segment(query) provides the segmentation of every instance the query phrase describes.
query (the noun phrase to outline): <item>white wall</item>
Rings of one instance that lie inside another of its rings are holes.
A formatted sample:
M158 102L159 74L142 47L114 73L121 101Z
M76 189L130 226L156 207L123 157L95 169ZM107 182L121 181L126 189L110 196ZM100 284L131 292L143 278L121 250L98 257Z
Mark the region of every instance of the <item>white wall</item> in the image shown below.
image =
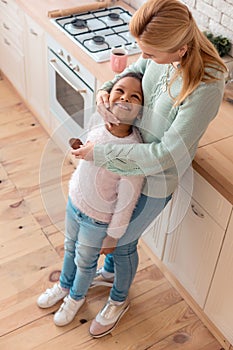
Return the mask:
M207 30L211 31L215 35L222 35L230 40L232 44L231 55L233 57L233 0L183 0L182 2L186 4L189 8L193 15L199 27L202 31ZM147 0L123 0L131 6L136 9L140 7Z

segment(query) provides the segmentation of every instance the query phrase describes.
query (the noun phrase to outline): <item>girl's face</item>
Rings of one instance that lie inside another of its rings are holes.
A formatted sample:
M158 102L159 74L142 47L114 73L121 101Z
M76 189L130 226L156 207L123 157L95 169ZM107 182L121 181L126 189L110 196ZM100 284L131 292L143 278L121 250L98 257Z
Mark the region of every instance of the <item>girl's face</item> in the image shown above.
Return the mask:
M174 62L178 62L182 59L181 58L186 51L186 47L184 47L180 49L173 53L166 52L157 50L149 45L144 43L139 40L137 40L137 42L139 46L142 51L142 57L146 59L150 59L154 61L159 64L169 64Z
M110 93L109 101L110 105L110 109L113 114L117 116L121 123L125 123L132 124L133 120L136 118L140 111L143 100L143 94L142 90L141 83L138 79L131 77L125 77L118 80L113 87Z

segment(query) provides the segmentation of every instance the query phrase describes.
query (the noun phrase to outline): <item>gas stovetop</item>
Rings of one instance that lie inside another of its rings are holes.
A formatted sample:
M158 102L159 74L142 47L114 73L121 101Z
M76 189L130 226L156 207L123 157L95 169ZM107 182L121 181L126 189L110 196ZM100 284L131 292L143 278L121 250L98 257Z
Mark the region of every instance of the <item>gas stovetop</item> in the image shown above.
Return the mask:
M112 47L125 47L128 51L129 55L135 54L141 52L135 40L129 32L128 24L132 16L130 13L123 8L119 7L111 7L77 14L69 16L52 19L53 22L63 31L82 49L97 62L102 62L110 60L110 51Z

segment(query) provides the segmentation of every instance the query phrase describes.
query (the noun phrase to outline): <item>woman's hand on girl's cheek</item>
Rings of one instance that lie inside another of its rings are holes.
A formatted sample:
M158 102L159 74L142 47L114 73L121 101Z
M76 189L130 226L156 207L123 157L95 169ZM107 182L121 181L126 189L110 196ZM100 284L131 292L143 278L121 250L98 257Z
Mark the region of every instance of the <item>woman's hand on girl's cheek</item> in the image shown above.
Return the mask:
M119 123L119 121L117 117L112 113L109 110L110 105L109 104L109 94L107 91L101 90L100 90L97 95L96 101L97 105L97 110L102 117L105 123L106 124L107 124L109 128L111 128L111 124L115 124L118 125Z
M93 161L94 157L94 144L92 142L88 141L86 144L82 145L79 149L75 150L72 151L72 154L76 156L75 157L79 159L83 159L87 161Z

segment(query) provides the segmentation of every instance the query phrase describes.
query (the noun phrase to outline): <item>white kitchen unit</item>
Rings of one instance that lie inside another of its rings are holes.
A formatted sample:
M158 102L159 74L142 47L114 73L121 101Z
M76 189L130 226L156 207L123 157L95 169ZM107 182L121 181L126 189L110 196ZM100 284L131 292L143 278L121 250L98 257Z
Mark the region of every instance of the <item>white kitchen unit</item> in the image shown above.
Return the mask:
M216 326L222 333L231 344L233 344L233 212L231 218L226 234L224 242L219 259L210 290L204 310L209 318Z
M48 90L47 58L47 50L45 38L45 33L43 29L28 16L25 13L25 51L26 83L27 101L30 105L31 109L40 119L40 121L47 130L49 127L49 113Z
M1 51L0 60L0 67L3 72L8 78L22 96L25 97L26 93L25 74L24 48L23 31L22 22L23 24L23 13L14 1L10 0L0 0L0 53Z
M142 237L144 242L148 245L152 251L158 258L162 259L165 244L166 236L168 228L169 216L171 209L172 202L170 201L162 212L152 223L145 232Z
M177 206L172 212L171 218L169 224L163 261L168 268L190 294L199 305L203 309L218 259L224 237L232 206L225 198L221 195L205 180L198 174L194 172L194 187L192 195L187 192L189 185L184 177L179 188L178 195L176 199Z
M95 76L73 56L64 48L50 36L47 36L48 58L47 58L49 85L49 102L51 126L51 137L65 153L70 150L69 139L73 137L79 137L84 144L86 139L88 127L93 113L96 108L95 100L96 82Z

